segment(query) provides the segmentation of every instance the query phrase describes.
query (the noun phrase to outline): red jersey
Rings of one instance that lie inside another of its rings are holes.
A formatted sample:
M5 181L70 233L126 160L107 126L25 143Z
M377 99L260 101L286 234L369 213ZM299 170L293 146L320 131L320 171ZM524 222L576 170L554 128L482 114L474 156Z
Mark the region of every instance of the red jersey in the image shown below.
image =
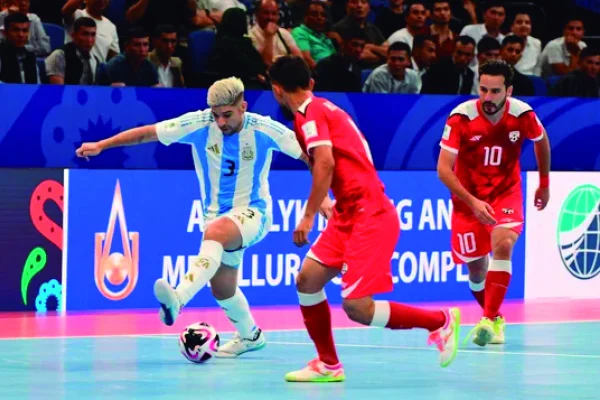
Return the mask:
M373 163L369 147L363 135L347 113L326 99L315 97L311 97L302 104L295 116L295 130L297 138L303 151L310 157L312 149L318 146L331 146L335 164L331 188L336 201L336 209L341 212L359 205L363 206L367 204L374 208L379 207L382 200L389 202L384 192L384 186L379 178Z
M535 141L542 140L544 133L543 126L529 105L517 99L508 98L503 117L494 125L484 116L479 100L470 100L459 105L451 113L446 124L440 146L444 149L457 155L454 171L462 185L474 196L483 201L490 202L515 191L521 191L521 180L520 157L524 139ZM465 205L453 196L454 204L460 209L465 209Z

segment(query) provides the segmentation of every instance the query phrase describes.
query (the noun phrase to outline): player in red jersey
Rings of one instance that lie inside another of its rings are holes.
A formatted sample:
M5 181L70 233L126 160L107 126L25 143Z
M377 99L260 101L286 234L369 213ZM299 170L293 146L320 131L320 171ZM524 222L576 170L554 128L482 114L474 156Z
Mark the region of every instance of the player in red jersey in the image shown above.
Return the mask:
M335 198L334 210L325 229L309 250L296 281L300 305L306 328L317 349L318 357L310 362L306 368L286 374L286 381L305 382L336 382L346 379L338 357L333 339L329 304L323 289L328 282L341 272L343 308L350 319L361 324L396 329L424 328L429 331L429 343L436 345L440 352L441 367L449 365L456 356L459 335L460 313L456 308L433 311L415 308L390 301L373 301L373 295L392 291L391 260L400 232L400 225L397 212L385 192L372 161L368 145L362 134L347 113L327 100L312 95L313 83L308 66L300 57L286 56L278 58L269 70L274 95L281 107L295 115L295 131L302 149L309 158L313 181L304 216L294 231L294 243L299 246L306 245L319 207L331 189Z
M535 205L540 211L545 208L549 200L550 145L547 135L541 123L530 106L524 102L511 97L513 72L511 67L502 60L493 60L480 66L480 80L479 99L466 101L452 111L446 123L440 145L442 149L438 161L438 173L440 180L451 190L453 203L451 243L454 261L468 265L471 292L484 310L483 317L473 331L475 343L481 346L491 343L502 344L505 340L504 333L505 321L499 311L505 297L512 273L511 252L522 231L524 220L520 159L522 145L525 139L533 140L540 177L539 187L535 195ZM487 259L491 251L493 255L492 260Z

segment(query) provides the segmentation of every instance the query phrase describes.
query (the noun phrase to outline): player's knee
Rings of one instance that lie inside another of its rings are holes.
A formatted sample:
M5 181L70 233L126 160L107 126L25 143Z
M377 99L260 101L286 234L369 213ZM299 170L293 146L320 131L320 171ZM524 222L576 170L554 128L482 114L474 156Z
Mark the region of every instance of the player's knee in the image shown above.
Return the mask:
M322 288L315 288L310 276L311 275L307 273L302 268L296 277L296 287L298 292L303 293L314 293L320 290Z
M469 274L469 279L473 282L481 282L485 279L487 272L487 258L483 258L467 263Z
M496 241L493 251L494 257L509 258L511 257L513 248L515 244L514 238L508 237L503 237Z
M231 221L226 218L222 218L207 226L207 227L204 233L204 240L212 240L221 243L226 250L234 250L240 248L242 245L242 238L236 225Z
M350 320L364 325L368 325L371 323L374 313L374 303L371 298L371 301L362 301L365 299L344 299L342 305L343 309Z

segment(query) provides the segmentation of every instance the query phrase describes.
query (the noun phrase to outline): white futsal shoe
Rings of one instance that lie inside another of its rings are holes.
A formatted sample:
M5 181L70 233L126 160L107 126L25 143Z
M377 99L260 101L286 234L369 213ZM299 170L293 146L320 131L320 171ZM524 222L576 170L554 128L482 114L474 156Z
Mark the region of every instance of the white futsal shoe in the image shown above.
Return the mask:
M233 358L245 353L260 350L266 346L266 341L265 336L260 328L258 328L255 333L253 339L246 338L242 338L238 332L234 333L233 338L218 348L218 352L214 355L217 357L224 358Z
M159 312L159 317L162 322L171 327L175 322L181 310L182 306L181 301L174 288L169 284L167 280L161 278L156 281L154 287L154 295L160 304L161 308Z

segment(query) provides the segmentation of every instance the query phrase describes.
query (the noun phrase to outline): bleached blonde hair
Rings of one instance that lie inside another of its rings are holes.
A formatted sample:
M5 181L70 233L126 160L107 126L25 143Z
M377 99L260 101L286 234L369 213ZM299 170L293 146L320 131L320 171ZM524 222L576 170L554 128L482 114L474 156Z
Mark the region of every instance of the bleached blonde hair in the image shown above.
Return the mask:
M210 107L226 106L233 105L240 99L244 92L244 84L238 77L231 77L216 81L209 88L207 96L207 102Z

